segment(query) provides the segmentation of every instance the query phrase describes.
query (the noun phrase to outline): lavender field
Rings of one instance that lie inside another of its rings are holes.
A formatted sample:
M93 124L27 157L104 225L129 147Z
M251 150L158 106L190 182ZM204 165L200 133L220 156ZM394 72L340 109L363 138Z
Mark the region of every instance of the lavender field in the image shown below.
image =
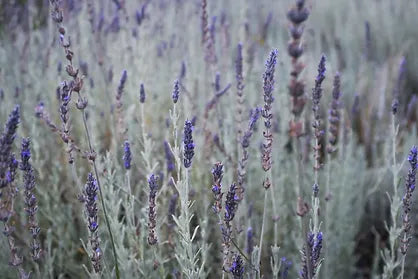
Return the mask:
M359 278L407 279L418 278L418 196L415 190L418 161L418 0L412 0L321 0L85 0L8 0L0 2L0 246L0 278L82 279L87 278L185 278L278 278L282 279Z

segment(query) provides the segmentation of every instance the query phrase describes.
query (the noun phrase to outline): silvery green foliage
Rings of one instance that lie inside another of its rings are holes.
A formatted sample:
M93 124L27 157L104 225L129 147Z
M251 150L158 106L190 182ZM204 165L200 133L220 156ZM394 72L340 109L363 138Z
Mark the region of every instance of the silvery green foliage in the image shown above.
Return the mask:
M237 162L241 153L237 139L237 97L231 89L217 99L213 83L218 72L220 88L234 83L236 46L242 41L242 75L244 87L239 122L247 123L250 116L249 109L262 105L262 74L269 49L277 48L281 54L276 66L272 127L273 136L271 176L274 183L265 204L262 184L263 172L260 166L260 145L263 139L261 122L256 124L247 149L249 157L245 167L245 191L232 225L234 242L242 252L246 278L254 278L258 271L266 277L282 276L281 257L291 260L288 278L297 278L300 268L299 251L304 245L300 219L296 214L296 201L300 194L311 207L310 194L314 176L309 134L300 138L300 152L303 158L295 156L295 145L288 137L288 124L293 118L287 89L292 63L286 55L288 39L286 12L295 1L262 0L255 10L254 1L208 1L206 9L210 18L216 64L204 62L207 49L201 45L200 7L198 1L107 1L102 4L95 1L61 1L65 10L63 21L74 52L73 62L84 75L83 96L88 97L87 118L111 228L114 234L119 266L123 278L221 278L222 237L216 215L212 213L211 166L219 160L225 164L225 186L236 181ZM389 0L367 2L351 1L312 1L301 44L306 47L300 60L307 65L301 77L306 81L306 92L313 87L316 63L322 52L327 54L330 77L338 70L341 74L341 135L336 154L324 159L325 165L320 174L319 221L324 240L320 278L360 278L365 235L372 248L367 254L374 263L373 278L381 278L382 272L399 274L399 258L392 258L385 246L382 265L381 244L397 245L400 226L392 227L391 215L398 216L397 226L402 222L396 211L402 201L402 186L397 198L393 198L390 117L391 93L396 84L399 61L403 55L407 58L408 73L417 73L418 50L415 46L418 5L416 1L401 1L395 5ZM17 14L11 22L0 27L0 42L0 126L4 125L11 107L20 103L22 117L17 139L30 136L32 148L32 164L36 178L40 237L43 253L39 264L31 261L22 187L16 197L14 225L19 253L24 256L24 269L32 271L32 278L115 278L114 262L101 204L98 199L99 233L103 257L103 271L99 275L92 273L88 231L83 213L84 208L77 198L82 192L85 177L92 167L82 153L74 153L75 163L71 167L67 162L66 146L46 120L60 127L59 102L55 95L60 81L68 79L56 27L48 17L48 8L39 16L32 2L27 0L25 13ZM416 122L408 123L403 111L411 93L406 90L399 95L399 131L396 152L399 185L403 185L406 169L403 163L409 148L417 144ZM156 232L159 242L152 247L148 245L147 176L161 173L163 178L156 197ZM194 132L195 154L187 176L182 166L182 125L187 118L191 121L197 116ZM88 149L82 118L74 102L70 102L71 132L77 144L83 151ZM16 278L16 271L8 266L9 255L6 239L1 235L0 272L2 279ZM416 277L417 240L412 238L406 260L404 279ZM264 205L267 211L262 247L255 247L246 255L246 231L251 226L255 245L259 245ZM126 69L128 75L121 98L121 116L115 111L115 101L121 72ZM331 79L324 82L321 121L326 124L325 115L331 100ZM168 225L169 200L174 193L180 196L174 211L175 224ZM130 144L132 161L130 170L124 169L123 144L126 139ZM173 155L174 170L166 171L164 140ZM172 98L173 80L177 80L180 93L174 108ZM146 86L146 99L141 103L137 97L141 82ZM300 119L309 124L310 101ZM119 116L127 131L123 137L118 132ZM208 102L215 98L217 102L204 118ZM352 110L354 91L358 93L358 106ZM386 214L390 204L386 192L391 196L393 212ZM416 216L418 203L414 202L411 215ZM418 230L418 224L413 220L412 232ZM19 173L16 185L22 185L22 177ZM36 118L42 107L44 119ZM17 24L18 28L6 28L9 24ZM126 7L119 9L116 3L123 3ZM219 146L212 139L217 134ZM390 233L387 238L384 220ZM234 254L240 252L231 244Z

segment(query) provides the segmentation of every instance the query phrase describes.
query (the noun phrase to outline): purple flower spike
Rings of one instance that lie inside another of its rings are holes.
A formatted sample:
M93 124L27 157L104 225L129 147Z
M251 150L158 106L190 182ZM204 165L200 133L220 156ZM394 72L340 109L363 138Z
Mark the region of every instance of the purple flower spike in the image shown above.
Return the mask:
M125 169L129 170L131 167L131 162L132 158L130 145L129 141L125 141L124 144L124 153L123 157L124 165Z
M403 237L402 235L401 240L400 251L404 256L407 252L411 238L411 218L410 213L412 206L412 195L416 187L416 176L418 165L418 155L417 146L412 146L408 159L410 166L406 179L405 188L405 193L402 200L403 212L402 220L403 222Z
M325 73L326 69L325 67L326 57L323 55L322 54L320 62L318 66L318 74L315 80L315 86L312 92L312 100L314 105L317 106L319 105L320 100L322 96L322 90L321 86L323 81L325 78Z
M173 103L177 103L179 96L180 92L179 91L179 82L177 79L174 83L174 87L173 91L172 96Z
M98 233L98 218L97 195L98 187L97 182L92 173L89 173L88 175L86 184L84 188L84 194L83 199L85 204L88 223L88 228L90 232L90 243L92 247L93 253L91 256L92 265L96 273L100 272L101 268L101 258L102 254L95 251L100 251L100 245Z
M195 145L194 144L192 135L193 127L191 121L187 120L185 121L184 130L184 137L183 141L184 145L184 165L185 169L190 167L192 163L192 159L194 155L194 149Z
M153 174L149 177L148 182L150 190L149 197L149 201L148 222L148 244L151 245L155 245L158 241L155 230L156 226L156 196L158 188L158 180L159 178Z
M145 93L144 85L142 82L140 85L140 93L139 97L140 103L144 103L145 101L146 96Z
M213 183L212 188L212 192L214 196L215 201L213 207L214 212L216 213L220 213L222 209L222 198L223 196L222 191L222 187L223 169L223 165L221 162L217 162L212 169Z
M230 266L230 271L233 276L234 279L242 279L244 275L244 265L240 255L238 254L236 254L233 261L231 268Z
M21 159L20 168L24 174L24 190L25 206L26 204L25 210L27 214L27 219L30 233L31 233L33 240L30 245L32 259L35 261L39 260L41 255L40 243L39 242L38 237L40 230L39 226L36 219L36 213L38 209L37 200L34 194L35 184L35 180L34 171L32 166L29 160L31 156L30 149L30 141L28 138L22 140Z
M164 147L166 160L167 168L167 172L169 173L175 170L174 156L173 155L170 149L169 145L167 141L164 141Z
M231 185L226 197L225 206L225 221L229 221L228 222L232 221L235 216L236 211L238 207L238 198L236 194L236 185L235 183L231 184Z
M274 96L273 98L272 94L274 87L274 78L275 66L277 61L277 57L278 51L276 50L272 50L268 59L266 62L266 69L263 78L264 99L265 105L264 109L268 114L270 110L270 107L265 107L267 106L271 106L271 105L274 100ZM263 113L263 117L267 118L265 117ZM270 126L267 127L270 128Z

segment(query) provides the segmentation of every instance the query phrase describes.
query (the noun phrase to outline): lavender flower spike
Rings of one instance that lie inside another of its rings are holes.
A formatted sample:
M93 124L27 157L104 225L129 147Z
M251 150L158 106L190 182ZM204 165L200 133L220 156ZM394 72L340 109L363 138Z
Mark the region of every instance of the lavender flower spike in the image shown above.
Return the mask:
M264 119L265 130L263 131L263 135L266 141L263 143L262 158L262 165L264 172L270 171L272 163L271 159L273 136L271 130L271 126L272 113L271 111L274 98L272 94L274 86L274 76L275 66L277 58L277 50L273 50L270 54L269 58L266 63L266 68L265 72L263 76L264 102L264 106L262 110L262 116ZM268 178L262 183L267 190L270 187L271 183Z
M262 115L265 119L265 126L267 129L271 128L271 120L272 116L271 111L271 106L274 100L272 94L274 87L274 75L275 67L277 59L277 50L272 50L268 59L266 62L266 69L263 78L264 100L264 105Z
M179 91L179 81L177 80L175 80L174 85L172 96L173 103L177 103L179 96L180 92Z
M231 184L231 185L226 197L225 206L225 221L229 222L232 221L235 216L235 214L237 210L238 204L238 198L236 194L236 185L235 183Z
M320 260L320 253L321 255L323 237L322 232L318 232L316 235L316 240L315 238L314 244L312 250L311 259L314 270L318 267Z
M243 67L243 54L242 56L243 47L240 42L237 47L237 54L235 62L236 84L236 90L237 88L236 95L236 123L237 143L239 144L241 140L243 131L242 130L243 126L242 121L243 123L244 100L243 92L244 88Z
M253 231L252 227L248 227L247 232L247 243L246 252L250 257L253 251L253 245L254 247L253 238Z
M169 143L166 141L164 141L164 147L166 160L167 168L167 172L169 173L175 170L174 155L173 155L171 150L170 149Z
M224 255L223 262L223 266L225 270L229 270L226 268L230 268L230 256L231 251L230 247L232 239L232 227L231 222L235 216L238 206L239 198L236 192L237 188L234 182L230 187L226 197L225 206L224 222L221 226L221 228L223 239L223 251ZM234 277L237 278L242 278L240 277ZM234 265L231 266L234 267Z
M222 184L221 184L223 176L223 165L221 162L217 162L212 169L213 180L212 191L214 196L215 202L213 206L213 208L214 212L218 214L221 212L222 208L222 199L223 195L222 190Z
M124 165L125 169L129 170L131 167L131 162L132 158L130 145L129 141L125 141L124 144L124 153L123 157Z
M155 245L158 241L155 231L156 225L156 196L158 188L158 177L153 174L149 177L148 181L149 187L150 188L149 201L148 223L148 244L151 245Z
M248 148L250 143L250 139L253 133L255 126L256 123L260 116L261 110L261 108L257 107L252 111L248 125L248 127L244 134L242 139L241 144L244 149Z
M314 105L317 106L319 105L320 100L322 96L322 90L321 85L323 81L325 78L325 72L326 70L325 65L326 59L325 55L322 55L321 58L320 62L318 66L318 74L315 80L315 86L312 92L312 100Z
M93 252L91 258L92 264L95 272L98 273L101 271L101 262L102 252L100 248L100 245L98 233L98 220L97 195L98 187L97 182L92 173L88 173L87 182L84 189L84 200L85 204L88 223L88 228L90 232L90 242Z
M127 72L125 69L122 73L122 74L117 91L117 94L116 99L119 100L120 100L121 97L124 89L127 78Z
M192 159L194 155L194 149L195 145L194 144L192 135L193 127L191 121L187 120L185 121L184 130L184 140L183 138L184 146L184 165L185 169L190 167L192 163Z
M292 264L293 263L289 260L288 260L284 257L281 259L282 265L281 279L287 279L288 277L288 273L290 268Z
M18 125L20 121L20 107L16 106L12 112L11 112L5 125L4 130L0 138L0 189L5 187L11 182L7 175L7 170L9 167L11 159L11 155L12 145L14 140L16 136L16 132Z
M144 85L142 82L140 85L140 93L139 97L140 103L144 103L145 101L146 96L145 92Z
M307 240L305 245L302 251L302 269L300 272L300 278L302 279L315 278L316 273L317 273L320 262L321 262L320 257L322 246L323 237L322 232L318 232L316 235L310 231L307 236Z
M318 74L315 80L315 86L312 90L312 99L313 107L312 105L313 114L313 118L312 126L314 129L315 142L315 146L313 147L314 151L315 166L314 168L316 172L320 167L320 138L322 137L321 124L319 112L319 108L320 100L322 96L322 83L325 78L325 70L326 72L325 63L326 59L324 55L322 55L318 68ZM318 184L317 177L317 173L315 172L315 184ZM313 185L315 190L319 186Z
M410 164L410 168L407 175L406 179L405 190L405 194L402 200L403 204L403 219L402 217L403 225L402 227L403 231L403 236L401 240L400 250L403 255L406 255L409 245L409 243L412 238L410 231L411 229L411 220L410 213L412 206L412 194L415 189L416 185L416 177L418 165L418 154L417 147L413 146L408 157L408 160Z
M27 214L27 219L29 230L33 239L30 244L31 252L32 259L35 261L39 260L41 252L40 245L38 237L40 230L39 226L36 219L36 215L38 208L37 204L37 200L34 194L35 184L35 180L34 171L29 161L31 156L30 149L30 141L28 138L22 140L21 161L20 168L24 173L24 186L25 210Z
M244 265L240 255L238 254L237 253L234 257L234 258L231 268L230 266L230 271L232 274L234 279L240 279L244 278Z
M341 74L337 73L334 78L333 90L332 95L332 101L330 105L329 114L328 121L329 119L329 130L328 143L327 152L332 153L336 151L336 145L338 140L340 125L340 108L339 99L341 95L340 86L341 81L340 80L340 75Z

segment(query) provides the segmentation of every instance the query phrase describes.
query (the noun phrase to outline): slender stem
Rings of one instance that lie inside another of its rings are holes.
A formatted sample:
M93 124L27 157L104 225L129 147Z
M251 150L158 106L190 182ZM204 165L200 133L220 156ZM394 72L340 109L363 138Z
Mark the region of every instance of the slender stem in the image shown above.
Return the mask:
M221 212L217 211L219 212L216 213L219 221L218 222L219 226L221 226L221 228L224 224L224 222L221 215ZM226 277L225 276L225 269L223 265L222 270L222 278ZM222 256L225 257L225 251L226 250L222 251ZM225 244L224 247L226 247ZM232 242L232 239L231 240ZM235 246L235 243L234 244Z
M319 171L320 165L319 158L320 154L319 145L319 138L315 136L315 159L314 176L314 180L316 187L319 187ZM314 228L313 226L313 231L315 234L318 233L319 229L319 218L318 214L319 206L319 200L318 196L319 194L317 192L316 196L313 196L313 222Z
M80 190L82 188L80 180L77 175L76 166L75 167L75 163L74 161L71 165L71 171L73 178L74 182L76 183Z
M118 264L118 260L114 241L113 235L111 230L106 208L102 191L102 189L97 169L95 161L96 160L92 160L94 170L96 178L98 185L101 203L102 205L106 224L109 234L111 240L112 248L115 260L115 267L116 279L120 279L120 276ZM89 147L90 152L93 152L89 130L87 124L86 115L84 110L82 110L83 122L85 129L87 140Z
M331 200L330 199L326 200L324 207L325 213L324 221L325 219L325 236L326 238L324 248L325 259L329 259L330 259L329 254L328 240L329 240L331 220L330 215L331 204ZM330 195L330 186L331 166L332 159L331 158L331 154L328 154L327 168L326 175L326 183L325 187L326 191L325 193L326 195ZM328 261L323 268L325 268L324 273L327 277L329 274L329 260Z
M146 135L145 124L145 117L144 104L142 103L140 104L141 116L141 125L142 135L144 155L143 154L146 170L146 172L149 174L153 172L153 167L151 161L150 154L151 150L146 150L151 147L149 141L149 140Z
M392 167L393 177L393 183L394 195L397 195L397 176L398 170L397 170L396 151L396 131L395 116L392 116L392 157L393 163Z
M274 245L277 246L278 238L278 221L275 215L278 211L277 210L274 187L274 184L272 178L272 170L270 169L268 174L271 182L271 187L270 185L271 191L272 206L273 212L273 221L274 227L273 225L274 231Z
M401 266L400 279L403 279L404 277L405 267L405 263L406 255L403 255L402 258L401 262Z
M304 200L303 189L302 187L303 183L303 174L301 160L300 156L301 152L301 147L300 138L294 138L295 154L297 176L296 174L297 180L297 187L295 187L296 191L297 198L299 198L299 197L303 200ZM300 220L300 231L302 231L303 225L303 217L301 217Z
M188 225L186 229L187 240L190 241L191 239L190 235L189 216L189 170L190 169L186 168L185 173L185 181L186 179L185 188L185 196L184 194L185 200L185 214L186 222ZM190 254L188 255L192 256L191 246L191 242L188 248L189 248L188 254L189 252Z
M393 192L394 190L392 201L393 199L392 205L396 200L397 202L398 192L398 182L397 184L398 177L398 173L396 155L396 138L397 136L396 131L395 116L396 115L392 114L392 157L393 163L392 167L393 177ZM395 241L391 241L391 246L390 244L391 252L391 259L393 263L395 260ZM396 213L392 214L392 227L395 228L397 227L397 214L398 210L396 210ZM390 211L394 212L393 210Z
M265 227L267 211L267 205L268 193L268 189L265 189L264 202L263 215L261 231L260 235L259 248L257 263L255 264L260 265L261 257L262 248L264 231ZM260 276L261 272L260 267L259 265L258 273L258 277L261 278Z
M132 192L130 180L130 170L128 170L126 171L127 185L129 187L127 187L129 191L130 198L132 198L131 195L132 197Z
M231 242L238 251L243 258L249 263L251 264L250 261L245 254L235 242L232 238L231 241Z
M178 131L177 122L179 117L176 107L177 109L177 104L175 103L173 103L173 114L172 112L173 127L174 147L175 157L177 168L177 181L180 181L181 175L181 168L180 151L178 145Z

